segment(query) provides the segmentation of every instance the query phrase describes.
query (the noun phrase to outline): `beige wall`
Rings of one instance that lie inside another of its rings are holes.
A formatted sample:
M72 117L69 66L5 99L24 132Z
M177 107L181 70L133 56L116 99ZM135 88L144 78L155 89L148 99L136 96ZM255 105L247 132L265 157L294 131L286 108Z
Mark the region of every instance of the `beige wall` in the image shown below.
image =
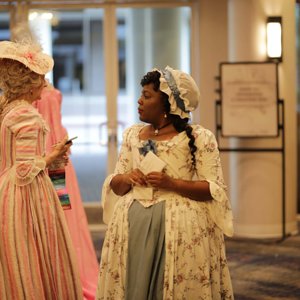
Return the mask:
M286 165L286 219L287 233L296 231L297 168L296 109L296 58L295 35L295 0L235 0L221 1L199 0L199 44L200 64L199 80L202 96L200 108L200 122L206 127L214 131L215 125L215 100L217 96L215 92L216 84L214 77L219 74L218 66L221 61L265 61L265 55L263 49L265 38L262 29L265 23L267 16L276 15L282 16L283 24L283 61L279 66L279 84L280 98L284 99L285 103ZM221 154L226 180L230 188L230 196L232 201L235 220L236 231L238 235L252 237L269 237L281 235L282 190L281 181L281 155L267 154ZM239 146L255 145L263 148L267 143L258 139L245 142L236 141ZM276 141L271 141L271 146L279 145Z
M219 75L219 63L222 62L228 61L228 25L227 0L212 1L210 0L201 0L198 5L199 15L198 31L197 32L199 40L198 59L199 57L199 83L201 95L201 98L199 110L199 122L205 127L211 130L215 133L215 101L220 98L219 94L214 91L219 88L219 82L214 78ZM228 186L230 186L230 181L228 161L228 155L222 155L222 163L225 180Z

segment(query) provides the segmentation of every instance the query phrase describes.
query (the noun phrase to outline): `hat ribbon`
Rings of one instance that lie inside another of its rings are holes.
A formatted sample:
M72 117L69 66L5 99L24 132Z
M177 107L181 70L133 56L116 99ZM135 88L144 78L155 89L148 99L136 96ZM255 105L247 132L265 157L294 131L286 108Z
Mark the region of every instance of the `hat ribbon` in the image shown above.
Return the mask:
M174 97L177 105L181 110L187 113L191 112L188 110L186 110L184 102L180 96L180 93L176 84L175 80L173 76L169 70L165 69L166 70L161 71Z

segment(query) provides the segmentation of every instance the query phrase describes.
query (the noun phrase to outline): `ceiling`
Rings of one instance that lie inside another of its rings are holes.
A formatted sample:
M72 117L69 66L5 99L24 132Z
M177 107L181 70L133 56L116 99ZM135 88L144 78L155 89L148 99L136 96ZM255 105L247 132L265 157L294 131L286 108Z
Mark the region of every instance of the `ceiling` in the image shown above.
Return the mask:
M188 0L135 0L80 0L25 0L0 0L0 7L6 7L12 5L23 4L27 4L33 7L56 7L65 6L63 7L72 6L78 6L76 5L84 6L88 5L89 6L100 6L98 5L104 6L110 4L127 5L134 4L132 5L149 3L154 4L161 4L159 5L174 3L186 3L195 2L196 0L192 1Z

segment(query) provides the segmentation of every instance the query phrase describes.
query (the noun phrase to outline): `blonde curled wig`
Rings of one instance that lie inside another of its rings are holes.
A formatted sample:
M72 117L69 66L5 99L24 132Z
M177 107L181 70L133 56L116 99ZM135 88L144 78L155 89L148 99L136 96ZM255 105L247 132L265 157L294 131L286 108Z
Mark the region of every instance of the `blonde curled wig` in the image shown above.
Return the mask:
M29 93L32 88L38 87L42 85L44 81L44 76L36 73L32 71L20 62L14 60L8 59L0 59L0 88L2 91L2 95L0 98L0 114L6 104L7 104L11 101L17 99L21 95Z

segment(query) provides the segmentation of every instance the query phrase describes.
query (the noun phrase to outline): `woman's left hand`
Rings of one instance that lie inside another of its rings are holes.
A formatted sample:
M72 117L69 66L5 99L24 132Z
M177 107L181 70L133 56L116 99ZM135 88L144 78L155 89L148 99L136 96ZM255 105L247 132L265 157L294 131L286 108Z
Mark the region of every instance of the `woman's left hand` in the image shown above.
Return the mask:
M155 188L169 189L173 188L172 187L173 178L172 178L165 173L163 172L149 172L146 177L147 183L148 183Z

